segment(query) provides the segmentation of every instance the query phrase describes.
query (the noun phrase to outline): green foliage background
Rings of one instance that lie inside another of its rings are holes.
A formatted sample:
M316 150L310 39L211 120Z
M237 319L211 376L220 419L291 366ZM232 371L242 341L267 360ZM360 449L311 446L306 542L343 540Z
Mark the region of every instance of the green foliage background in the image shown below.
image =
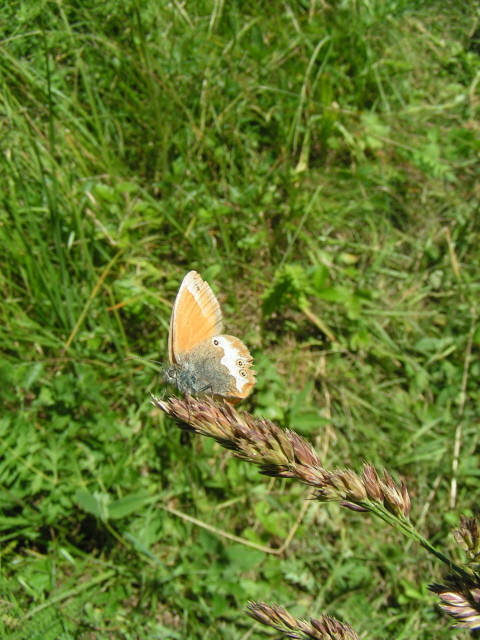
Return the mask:
M406 480L413 501L412 517L422 532L454 558L458 554L447 534L458 515L478 506L480 217L478 212L480 35L478 3L361 0L281 2L33 1L11 1L0 8L1 264L0 344L3 409L0 421L1 540L2 546L0 624L2 638L260 638L269 636L242 613L248 599L280 603L296 615L318 616L324 611L351 623L363 637L446 638L454 635L425 586L441 577L441 568L395 533L359 514L312 502L283 558L226 538L227 533L264 546L278 547L295 524L307 494L304 487L269 480L209 442L184 435L149 406L149 390L161 396L165 385L152 365L124 360L133 354L164 361L170 309L180 281L189 269L198 269L220 296L228 332L242 337L254 354L258 385L244 407L295 429L315 443L326 467L360 466L364 458ZM449 509L455 436L461 445L455 510Z

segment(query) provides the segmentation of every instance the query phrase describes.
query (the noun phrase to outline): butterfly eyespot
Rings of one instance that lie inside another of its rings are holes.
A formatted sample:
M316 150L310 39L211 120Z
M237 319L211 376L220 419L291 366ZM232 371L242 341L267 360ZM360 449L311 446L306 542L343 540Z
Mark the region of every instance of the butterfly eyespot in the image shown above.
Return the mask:
M236 365L240 368L243 368L245 366L243 360L239 359L236 361Z
M241 370L240 373L241 376L245 378L247 375L246 371L245 370Z
M213 344L216 346L220 345L219 344L219 340L217 339L213 339Z

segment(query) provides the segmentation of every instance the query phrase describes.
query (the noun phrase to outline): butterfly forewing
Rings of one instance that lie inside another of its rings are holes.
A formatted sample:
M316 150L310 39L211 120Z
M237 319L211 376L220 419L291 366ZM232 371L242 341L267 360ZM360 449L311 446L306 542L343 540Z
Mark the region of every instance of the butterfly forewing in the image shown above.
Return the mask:
M207 339L221 333L223 325L221 311L217 300L210 287L196 271L191 271L184 277L174 304L171 319L168 344L169 358L171 364L177 364L179 354L190 352L194 346Z

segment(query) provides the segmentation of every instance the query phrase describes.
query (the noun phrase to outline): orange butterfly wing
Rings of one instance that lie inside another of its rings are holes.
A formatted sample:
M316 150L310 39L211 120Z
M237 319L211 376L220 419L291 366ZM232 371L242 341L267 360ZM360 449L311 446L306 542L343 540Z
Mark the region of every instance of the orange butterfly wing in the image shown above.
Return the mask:
M188 353L194 346L210 337L220 334L223 327L222 316L218 301L210 287L196 271L190 271L184 278L181 284L173 307L169 331L168 344L169 360L171 364L178 364L178 354Z

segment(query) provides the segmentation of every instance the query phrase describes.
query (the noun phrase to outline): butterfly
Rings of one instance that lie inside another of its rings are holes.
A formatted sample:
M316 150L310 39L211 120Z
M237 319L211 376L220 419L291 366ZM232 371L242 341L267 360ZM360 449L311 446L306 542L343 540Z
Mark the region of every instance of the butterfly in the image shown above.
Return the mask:
M223 326L222 315L219 304L211 288L196 271L190 271L183 279L176 297L172 312L168 340L168 354L170 366L164 371L164 376L167 381L176 385L181 392L190 395L207 394L224 399L231 404L236 404L242 399L247 397L255 383L255 373L251 368L252 358L247 347L236 337L222 334Z

